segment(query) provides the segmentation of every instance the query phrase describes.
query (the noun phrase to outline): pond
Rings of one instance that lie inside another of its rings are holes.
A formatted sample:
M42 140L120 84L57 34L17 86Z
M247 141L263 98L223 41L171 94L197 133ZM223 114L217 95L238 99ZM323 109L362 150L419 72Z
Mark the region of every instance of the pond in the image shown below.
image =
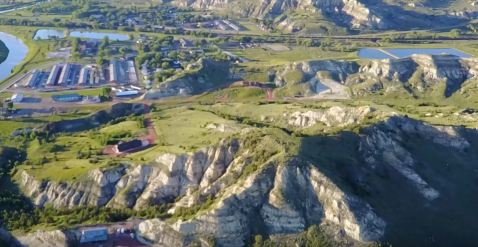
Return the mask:
M5 61L0 64L0 81L4 79L10 75L13 68L22 62L25 58L28 52L28 48L21 39L14 36L6 33L0 32L0 41L4 42L9 51L8 55Z
M124 34L105 33L95 32L89 32L75 31L71 31L69 34L70 37L86 38L91 39L102 39L106 36L110 37L109 38L109 40L115 41L116 40L123 41L128 40L128 36Z
M357 56L362 58L379 59L389 59L402 58L410 56L416 54L425 54L432 55L449 54L454 55L465 58L472 56L462 52L455 49L445 48L415 48L413 49L383 49L383 51L378 49L361 49Z
M407 57L412 55L415 54L426 54L433 55L448 54L455 55L461 57L471 57L470 55L454 49L446 48L421 48L417 49L385 49L383 50L399 58Z
M379 59L394 59L392 56L388 55L377 49L361 49L358 54L358 56L362 58Z
M65 32L60 30L46 29L40 29L36 31L34 36L33 39L38 40L39 37L41 40L45 40L50 38L53 36L55 36L61 38L65 37Z

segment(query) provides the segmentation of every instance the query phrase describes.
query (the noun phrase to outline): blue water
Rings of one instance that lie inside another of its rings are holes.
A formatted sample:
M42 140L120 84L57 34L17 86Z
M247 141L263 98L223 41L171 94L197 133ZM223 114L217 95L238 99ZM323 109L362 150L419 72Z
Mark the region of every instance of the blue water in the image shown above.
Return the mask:
M361 49L358 54L358 56L362 58L379 59L394 59L392 56L388 55L377 49Z
M444 53L466 58L471 56L467 54L454 49L444 48L433 49L433 48L429 49L425 49L419 48L421 49L385 49L383 50L391 54L400 58L406 57L410 56L414 54L422 54L435 55L439 55Z
M40 38L40 39L44 40L49 39L49 36L56 36L60 38L61 38L65 37L65 33L64 31L49 29L40 29L35 32L35 36L32 38L35 40L37 40L39 36Z
M6 60L0 64L0 80L3 80L11 74L11 70L23 61L26 56L28 52L28 47L24 44L22 40L16 37L6 33L0 32L0 40L5 43L6 46L9 50L9 52Z
M42 1L29 5L21 7L13 7L13 8L0 11L0 14L5 13L6 13L18 10L24 9L37 5L47 2L49 2L52 0L45 0L47 1Z
M128 36L124 34L103 33L95 32L87 32L77 31L73 31L68 35L71 37L85 38L92 39L102 39L106 36L108 36L110 41L117 41L115 40L123 41L128 40Z

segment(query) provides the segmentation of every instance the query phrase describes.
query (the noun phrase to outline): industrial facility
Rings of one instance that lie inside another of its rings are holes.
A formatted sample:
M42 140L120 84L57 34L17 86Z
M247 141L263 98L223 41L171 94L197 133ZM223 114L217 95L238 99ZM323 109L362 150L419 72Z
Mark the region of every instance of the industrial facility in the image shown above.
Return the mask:
M69 90L76 89L76 86L85 87L89 87L108 83L116 85L134 85L138 86L139 80L134 60L116 59L118 60L111 60L109 67L98 66L94 64L85 65L72 63L67 63L63 62L42 70L34 70L25 79L14 85L15 88L22 87L33 89L40 89L46 92L56 91L57 87ZM127 95L130 96L138 93L128 92ZM136 90L141 90L141 87L135 87Z
M87 85L99 84L100 82L105 80L103 71L95 66L91 65L86 66L68 63L62 63L55 65L51 68L50 72L46 72L49 70L35 70L31 75L28 81L24 82L24 87L33 88L37 88L59 86Z
M138 79L135 65L133 60L112 60L110 61L109 70L109 83L114 84L134 84L138 82Z

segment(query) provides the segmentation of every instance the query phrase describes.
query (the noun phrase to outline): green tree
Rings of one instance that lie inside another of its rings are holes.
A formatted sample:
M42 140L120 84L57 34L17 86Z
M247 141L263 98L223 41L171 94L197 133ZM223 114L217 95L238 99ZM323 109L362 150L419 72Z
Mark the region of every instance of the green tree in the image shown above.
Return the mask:
M102 66L104 65L104 61L103 57L99 56L96 58L96 61L97 65L101 67Z
M73 50L72 55L73 60L78 61L81 55L80 54L78 51L74 51Z
M459 29L452 29L450 32L450 37L455 38L460 38L461 34L461 30Z
M109 46L110 42L109 44L109 37L107 36L105 36L103 40L103 45L105 46Z
M255 241L253 245L253 247L261 247L263 244L263 239L261 235L256 235L255 237Z
M122 46L119 50L120 54L121 53L124 57L126 53L126 49L123 47Z
M14 104L11 100L10 103L9 101L7 105L8 109L12 109L14 106Z
M163 62L161 66L163 69L168 69L169 67L169 63L167 62Z

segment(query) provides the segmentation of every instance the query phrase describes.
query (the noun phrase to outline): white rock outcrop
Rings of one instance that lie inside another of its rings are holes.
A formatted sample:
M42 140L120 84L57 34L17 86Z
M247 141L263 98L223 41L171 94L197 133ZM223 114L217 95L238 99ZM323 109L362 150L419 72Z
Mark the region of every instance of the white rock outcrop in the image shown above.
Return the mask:
M301 112L297 112L290 114L284 114L283 118L288 119L288 124L293 126L304 127L309 127L314 125L318 123L322 123L330 127L335 126L342 127L354 124L360 124L365 118L368 114L375 111L374 109L366 106L362 107L354 108L348 108L335 106L328 109L324 110Z

